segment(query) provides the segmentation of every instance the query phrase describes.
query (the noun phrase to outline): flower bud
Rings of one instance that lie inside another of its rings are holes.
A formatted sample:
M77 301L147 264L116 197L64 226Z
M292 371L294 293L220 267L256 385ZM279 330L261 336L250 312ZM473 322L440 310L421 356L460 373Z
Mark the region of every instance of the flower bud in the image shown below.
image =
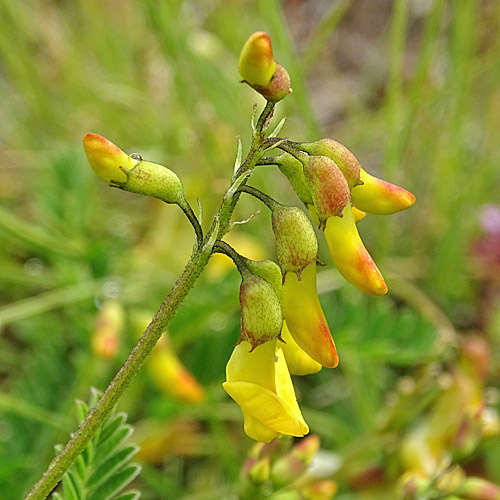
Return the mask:
M269 457L264 457L256 462L250 469L248 473L249 478L253 483L258 485L263 484L269 479L270 475L270 464Z
M360 164L354 154L343 145L332 139L326 138L315 142L300 144L300 149L314 156L324 156L328 157L334 161L345 177L350 188L363 184L360 177Z
M302 489L302 493L305 500L331 500L334 496L337 490L337 485L335 482L327 480L323 480L308 486Z
M83 139L83 145L89 163L94 172L105 181L109 183L113 181L126 182L127 178L126 174L119 168L122 167L128 170L132 169L135 165L134 161L124 152L109 140L99 135L91 133L87 133Z
M282 274L278 265L274 262L270 260L255 261L247 259L245 262L248 268L251 272L272 285L278 297L281 305L283 303L282 282Z
M240 289L241 319L241 332L240 341L248 341L252 346L252 351L261 344L280 337L283 320L283 315L279 298L272 284L261 278L249 272L242 277Z
M300 277L302 270L310 264L316 261L318 253L318 244L315 232L311 223L304 211L296 207L277 205L272 209L272 226L276 239L278 260L282 270L283 274L290 272L296 273Z
M99 135L88 133L83 137L83 144L90 166L98 176L112 185L131 192L158 198L167 203L175 203L182 207L186 207L182 184L180 180L176 174L164 166L144 160L138 155L133 154L129 156L107 139Z
M308 156L304 155L299 159L303 162L305 177L312 196L319 221L321 230L325 228L327 219L333 216L342 217L343 210L350 201L351 197L348 184L344 176L339 168L334 161L325 156Z
M499 486L481 478L473 477L468 477L462 484L456 493L465 499L470 500L500 500L500 488Z
M304 174L304 169L302 163L296 158L288 153L284 153L276 157L275 160L280 170L287 178L294 191L305 205L313 204L313 199Z
M410 192L400 187L375 177L369 174L361 168L360 171L360 178L364 185L359 185L352 188L352 199L353 203L358 209L368 213L380 215L389 215L408 208L412 206L415 202L415 196Z
M238 69L240 74L246 83L252 86L266 87L270 82L276 70L276 64L274 60L272 48L270 39L267 33L260 31L252 34L246 42L240 54Z
M97 316L95 326L91 338L91 344L93 352L98 356L104 359L111 359L116 355L118 348L124 324L124 315L122 307L115 301L110 301L105 303Z
M241 52L239 62L239 71L244 81L271 102L277 102L291 92L289 75L285 69L279 64L274 61L273 53L270 39L267 33L263 32L257 32L252 34L245 44Z
M301 440L297 445L293 447L291 451L276 461L273 465L271 475L274 485L283 486L290 484L300 475L304 473L318 451L320 443L317 436L311 435Z

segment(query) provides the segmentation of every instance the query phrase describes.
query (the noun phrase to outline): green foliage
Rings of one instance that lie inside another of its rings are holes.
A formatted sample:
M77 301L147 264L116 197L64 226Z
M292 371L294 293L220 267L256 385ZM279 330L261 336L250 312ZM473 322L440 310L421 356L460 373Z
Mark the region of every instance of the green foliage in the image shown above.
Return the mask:
M130 462L139 449L137 445L126 443L133 431L132 427L126 424L127 417L125 413L112 412L105 421L70 469L65 473L61 483L62 491L53 493L53 500L136 500L141 496L138 491L122 492L139 474L142 466ZM93 389L88 405L82 401L76 401L79 424L84 420L90 410L94 407L101 395ZM58 453L62 450L62 446L55 446Z

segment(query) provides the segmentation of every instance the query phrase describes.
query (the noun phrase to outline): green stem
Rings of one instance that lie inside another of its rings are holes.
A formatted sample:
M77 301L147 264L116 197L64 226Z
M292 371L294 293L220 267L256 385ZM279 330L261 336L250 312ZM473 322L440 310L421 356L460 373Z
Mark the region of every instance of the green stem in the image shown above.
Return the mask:
M229 244L222 240L218 240L214 246L214 253L221 253L230 257L236 266L242 277L245 273L249 273L248 267L246 266L244 257L243 257Z
M277 201L265 193L254 187L246 185L242 185L238 190L240 192L244 192L251 195L256 198L263 202L271 211L279 205Z
M155 345L209 260L216 240L223 236L229 227L231 217L240 194L235 192L234 196L225 196L210 230L203 240L196 245L189 261L181 275L140 339L115 377L112 381L95 407L91 409L81 426L68 442L61 453L52 461L40 480L35 484L24 500L44 500L58 483L64 474L90 441L132 380ZM233 177L233 182L245 172L253 169L262 154L266 130L275 105L268 102L258 120L250 150L245 161ZM197 224L192 222L198 237L202 233L196 218Z
M201 246L203 242L203 231L199 221L187 200L185 200L185 205L179 205L189 220L195 231L196 236L197 246Z

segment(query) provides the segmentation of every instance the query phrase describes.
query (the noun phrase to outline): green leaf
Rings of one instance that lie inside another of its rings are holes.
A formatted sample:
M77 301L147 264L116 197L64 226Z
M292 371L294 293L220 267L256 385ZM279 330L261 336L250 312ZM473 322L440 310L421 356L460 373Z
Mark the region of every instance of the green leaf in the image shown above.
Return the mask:
M136 464L132 464L117 474L113 476L100 486L98 490L93 493L87 500L112 500L114 496L127 486L139 473L142 467Z
M94 466L98 466L107 459L120 444L121 444L132 434L133 430L130 426L126 425L119 428L104 441L100 441L97 447L93 462L94 462Z
M134 455L139 451L139 447L135 445L130 445L130 446L120 449L111 455L105 462L101 463L95 471L90 477L87 482L87 487L94 489L98 487L118 470L129 462Z
M137 500L141 497L141 492L136 490L132 490L119 496L114 499L115 500Z

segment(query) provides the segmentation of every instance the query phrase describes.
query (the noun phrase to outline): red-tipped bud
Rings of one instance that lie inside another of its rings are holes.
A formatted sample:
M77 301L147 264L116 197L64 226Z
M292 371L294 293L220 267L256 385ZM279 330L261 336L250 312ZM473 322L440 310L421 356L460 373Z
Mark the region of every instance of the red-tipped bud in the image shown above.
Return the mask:
M499 486L481 478L473 477L469 477L464 481L459 489L458 488L457 494L467 500L500 500L500 488Z
M354 154L343 145L332 139L326 138L315 142L301 144L300 149L314 156L326 156L333 160L342 172L347 181L349 188L363 184L360 177L360 164Z
M238 69L241 76L249 85L254 86L266 87L270 82L276 70L276 64L274 60L271 41L267 33L260 31L252 34L246 42L240 54Z
M105 359L112 359L116 354L119 346L120 338L122 333L124 321L124 315L122 307L116 301L108 301L99 312L96 319L95 327L92 333L91 344L93 352L98 356Z
M334 481L325 480L313 484L306 487L301 490L305 500L331 500L334 496L337 490L337 485Z
M272 209L272 226L276 238L278 261L284 274L291 272L295 273L300 277L302 270L310 264L316 261L318 253L318 244L315 232L311 223L304 211L296 207L277 205Z
M248 341L252 346L252 350L261 344L274 339L279 338L281 332L283 320L283 315L279 298L272 284L257 276L248 272L242 279L240 290L241 316L241 332L240 341Z
M304 172L307 183L312 195L314 204L321 228L325 228L327 219L333 216L337 216L341 217L344 209L350 201L350 192L348 184L344 176L339 168L334 161L325 156L313 156L309 157L305 155L299 159L304 163Z
M257 32L252 34L245 44L241 52L239 62L239 71L244 81L271 102L277 102L291 92L289 75L285 69L279 64L274 61L273 53L270 39L266 32Z

